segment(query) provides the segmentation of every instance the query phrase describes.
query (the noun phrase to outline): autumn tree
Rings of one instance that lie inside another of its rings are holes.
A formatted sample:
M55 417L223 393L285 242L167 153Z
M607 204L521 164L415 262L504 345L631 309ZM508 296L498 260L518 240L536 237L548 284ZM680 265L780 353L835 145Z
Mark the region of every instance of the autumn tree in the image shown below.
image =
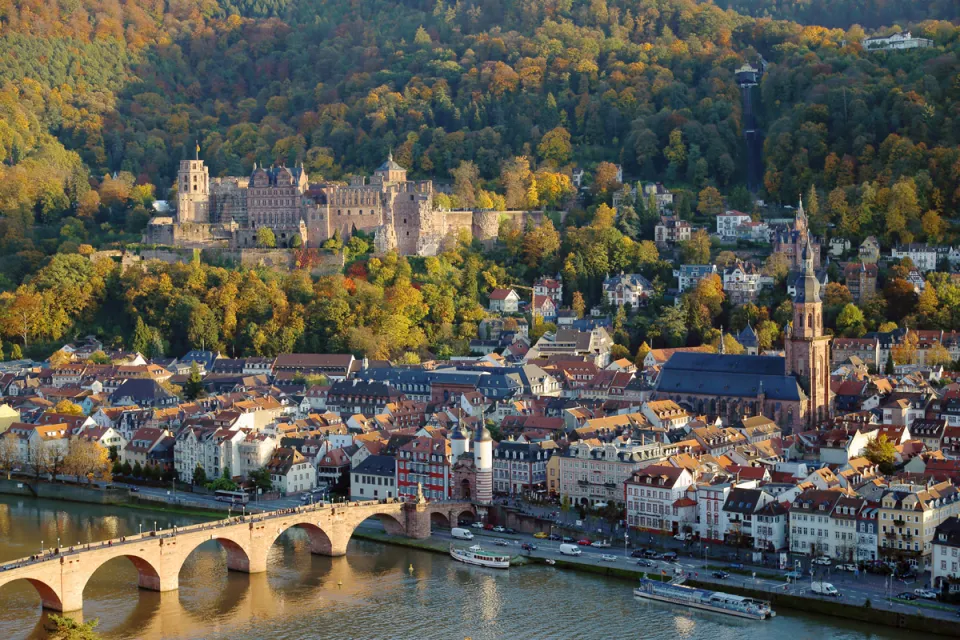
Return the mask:
M450 174L454 177L454 194L459 202L459 206L463 208L472 208L476 206L477 196L476 188L479 182L479 170L476 164L471 161L461 161L457 167L450 170Z
M607 196L620 186L618 179L619 170L615 164L608 162L601 162L597 167L594 176L592 187L593 192L597 195L603 197Z
M571 135L564 127L559 126L545 133L537 148L539 156L546 162L554 166L560 166L566 164L569 160L572 154Z
M851 302L846 304L841 310L837 317L836 324L838 330L842 332L844 336L857 338L862 336L866 332L864 315L860 309Z
M724 208L724 204L722 196L716 188L712 186L708 186L699 191L697 210L701 215L711 216L715 216L723 213Z
M680 243L680 251L683 264L710 264L711 243L709 236L704 229L698 229L691 237L691 238Z
M541 225L529 228L524 236L522 246L523 261L530 267L542 265L544 260L556 253L560 246L560 237L551 220L547 216Z
M81 406L72 402L66 398L58 402L53 409L53 413L75 416L83 416L83 410Z
M917 349L918 339L916 333L908 330L902 341L891 348L891 354L894 364L898 365L913 364L917 363Z
M880 468L881 472L887 475L891 474L895 471L896 449L895 445L888 440L887 436L882 434L875 438L870 439L860 454L867 458L870 462L876 465Z
M946 366L951 364L953 360L949 351L941 342L936 342L925 354L925 364L933 366Z
M13 433L7 432L0 435L0 467L6 474L8 481L14 468L20 463L20 458L19 439Z
M572 298L572 308L578 319L584 318L586 306L582 292L574 291Z

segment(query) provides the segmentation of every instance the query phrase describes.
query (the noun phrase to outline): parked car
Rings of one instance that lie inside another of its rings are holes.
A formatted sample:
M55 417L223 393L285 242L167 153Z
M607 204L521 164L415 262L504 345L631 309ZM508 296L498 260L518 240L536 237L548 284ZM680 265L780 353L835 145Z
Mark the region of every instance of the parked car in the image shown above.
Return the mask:
M641 558L645 557L643 552L646 550L640 549L636 549L631 552L631 557L636 558Z
M786 573L785 578L789 580L797 580L802 577L802 573L800 571L794 570Z
M651 560L645 559L640 559L637 563L638 566L647 567L653 567L657 566L656 563Z
M562 538L562 542L570 544L575 543L575 542L574 538L567 536L563 536Z
M485 528L482 522L473 522L470 526L473 528L481 529Z
M655 558L659 557L659 553L655 550L651 549L646 549L643 551L644 557L651 558Z
M731 569L739 570L743 570L745 566L741 563L731 563L730 566Z
M840 564L842 565L837 565L836 569L842 571L853 572L857 572L857 566L852 564Z
M521 546L522 549L528 551L533 551L537 550L538 547L536 545L529 543L523 543Z
M493 531L495 526L489 523L483 526L484 529L489 531Z
M592 543L591 546L597 548L610 548L611 546L610 542L599 540Z
M546 539L548 538L548 534L544 532L538 532L533 535L534 538L539 539Z
M509 545L508 541L505 540L500 538L498 538L494 540L494 544L498 546L507 546Z
M506 529L502 526L494 526L492 529L493 531L498 533L502 533L506 532Z
M677 559L678 555L677 552L669 551L664 553L660 556L663 560L674 561Z
M928 589L915 589L914 594L920 598L925 599L934 600L938 600L938 594L936 591Z
M136 493L140 492L139 491L139 488L135 486L131 486L128 488L129 492Z
M812 559L812 564L824 566L829 566L833 563L830 558L823 556Z
M581 546L590 546L592 542L588 539L584 539L577 540L577 544Z
M564 539L558 534L549 534L548 539L552 541L561 541Z
M613 562L617 560L617 556L610 554L604 554L601 556L601 560L609 562Z
M687 541L692 540L693 537L691 533L681 533L674 534L673 539L680 541Z
M506 528L505 529L505 533L510 534L516 534L517 532L515 529L508 527Z
M723 571L717 570L719 571L713 571L711 575L715 578L720 579L726 579L728 578L730 574L724 571Z
M896 599L909 601L913 601L918 599L916 595L912 593L908 592L902 592L893 597Z

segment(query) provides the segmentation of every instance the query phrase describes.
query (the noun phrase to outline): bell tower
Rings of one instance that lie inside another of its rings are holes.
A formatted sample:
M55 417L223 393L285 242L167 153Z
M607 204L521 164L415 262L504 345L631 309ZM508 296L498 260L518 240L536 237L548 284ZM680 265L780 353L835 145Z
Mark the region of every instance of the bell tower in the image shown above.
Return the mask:
M813 252L808 235L802 254L803 271L797 280L793 308L793 319L789 334L785 338L785 355L786 373L795 376L807 395L806 424L812 426L829 417L830 405L829 335L823 335L822 316L822 302L820 296L820 285L813 268Z
M209 176L208 169L199 158L199 146L197 146L197 158L190 160L181 160L178 175L177 214L179 223L193 222L198 223L209 223Z

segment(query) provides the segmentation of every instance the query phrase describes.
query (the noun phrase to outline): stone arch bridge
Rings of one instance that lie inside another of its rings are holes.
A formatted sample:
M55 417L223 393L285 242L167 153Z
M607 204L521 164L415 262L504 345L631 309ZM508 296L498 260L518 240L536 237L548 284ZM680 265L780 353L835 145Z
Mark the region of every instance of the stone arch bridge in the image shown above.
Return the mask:
M476 515L473 505L463 502L404 502L386 500L379 502L362 502L315 505L234 517L218 521L59 549L0 565L0 588L14 581L26 580L38 590L44 608L60 611L78 611L82 609L83 590L91 576L105 563L119 557L128 558L138 571L139 588L163 592L178 590L180 570L188 556L202 543L215 539L226 551L228 568L235 571L257 573L266 571L268 553L279 536L291 528L297 527L307 532L312 553L331 556L345 555L349 540L360 523L374 517L380 520L388 534L421 539L431 536L431 524L455 526L461 517Z

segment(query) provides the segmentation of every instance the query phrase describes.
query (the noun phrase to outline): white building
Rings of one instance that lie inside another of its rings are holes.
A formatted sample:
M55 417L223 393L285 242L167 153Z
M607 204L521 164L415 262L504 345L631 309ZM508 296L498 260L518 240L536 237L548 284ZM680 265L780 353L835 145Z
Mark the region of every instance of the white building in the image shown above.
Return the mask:
M925 38L916 38L912 36L910 31L900 33L896 33L888 36L865 38L861 43L864 49L868 51L899 49L924 48L933 46L933 40Z
M740 260L724 269L723 276L723 289L732 303L736 305L754 301L760 293L762 286L761 282L762 276L761 270L751 263L745 263Z
M270 474L274 489L279 490L284 496L314 489L317 485L317 479L316 470L306 457L294 448L282 447L276 450L266 466Z
M350 499L354 501L365 500L377 500L385 498L394 498L398 496L396 484L396 460L393 456L368 455L361 463L351 469Z
M717 273L716 265L711 264L709 265L681 265L680 270L674 270L674 276L678 278L678 289L681 294L689 289L693 289L698 283L702 279L708 275Z
M650 465L634 473L626 482L626 510L628 526L649 531L673 534L681 532L683 527L695 524L696 514L695 503L687 497L687 490L693 483L693 477L688 470L667 465Z
M727 240L736 239L740 225L751 221L750 215L734 210L729 210L722 214L718 214L716 218L717 224L717 233L722 239Z
M653 288L650 282L640 274L626 274L622 273L618 276L607 277L603 284L603 290L606 300L611 306L618 307L629 304L631 308L635 309L646 304L647 298L652 294Z
M936 248L925 244L915 243L907 245L891 248L891 258L898 259L910 258L916 268L920 271L924 273L931 271L935 271L937 267L938 255Z
M234 449L233 460L237 466L231 468L232 475L239 475L247 478L251 472L263 468L270 460L273 452L277 446L279 440L271 433L252 431L246 434L244 438L233 445Z

